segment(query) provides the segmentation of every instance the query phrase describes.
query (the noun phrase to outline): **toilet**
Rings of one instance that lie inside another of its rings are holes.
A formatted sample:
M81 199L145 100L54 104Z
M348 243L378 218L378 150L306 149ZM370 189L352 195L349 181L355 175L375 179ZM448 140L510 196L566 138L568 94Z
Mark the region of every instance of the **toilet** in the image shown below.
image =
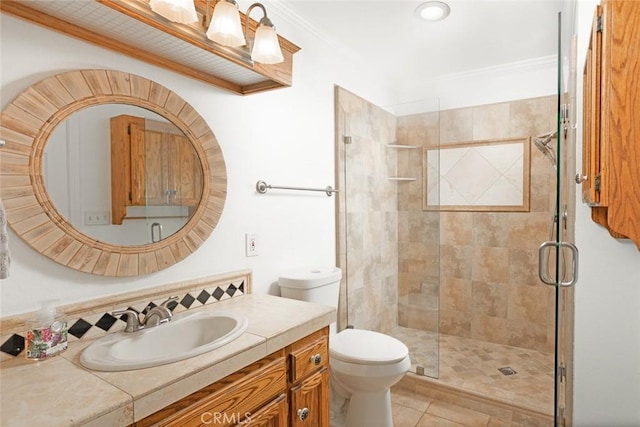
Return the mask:
M329 344L331 379L331 427L393 427L390 394L390 387L398 382L404 376L411 366L408 349L405 344L394 338L381 333L359 329L347 329L336 333L336 321L330 325L331 330ZM340 283L342 272L338 267L294 270L279 277L279 286L283 297L327 305L337 308L338 304Z

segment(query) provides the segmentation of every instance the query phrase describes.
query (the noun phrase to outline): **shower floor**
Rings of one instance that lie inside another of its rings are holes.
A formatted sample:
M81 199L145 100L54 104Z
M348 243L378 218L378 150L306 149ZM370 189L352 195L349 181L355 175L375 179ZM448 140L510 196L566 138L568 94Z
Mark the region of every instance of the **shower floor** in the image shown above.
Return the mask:
M405 343L409 349L412 362L412 372L416 372L416 368L423 367L425 375L436 378L440 382L463 391L471 392L547 414L553 414L554 396L554 354L442 334L438 334L405 327L397 327L388 333ZM501 373L500 368L510 368L517 373L507 375Z

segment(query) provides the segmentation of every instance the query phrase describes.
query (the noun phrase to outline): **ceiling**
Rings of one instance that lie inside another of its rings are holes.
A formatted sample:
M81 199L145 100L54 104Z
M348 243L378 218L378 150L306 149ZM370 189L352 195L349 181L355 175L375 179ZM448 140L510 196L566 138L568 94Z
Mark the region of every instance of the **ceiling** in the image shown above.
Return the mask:
M554 55L557 53L557 31L558 13L564 4L563 0L446 0L451 9L451 14L446 20L434 22L421 21L414 14L415 8L423 2L416 0L368 0L354 1L332 0L294 0L286 2L286 7L298 18L301 23L333 44L341 47L370 66L377 67L389 77L400 79L415 78L426 79Z

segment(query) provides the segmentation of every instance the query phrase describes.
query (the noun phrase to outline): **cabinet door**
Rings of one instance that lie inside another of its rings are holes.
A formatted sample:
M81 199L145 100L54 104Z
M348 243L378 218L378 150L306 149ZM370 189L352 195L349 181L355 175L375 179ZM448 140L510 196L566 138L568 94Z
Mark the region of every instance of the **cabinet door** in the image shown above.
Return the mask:
M174 134L166 134L166 139L168 147L168 164L169 168L168 187L171 192L171 205L194 206L198 204L201 197L203 182L203 176L197 155L191 143L186 136Z
M319 371L300 383L300 384L291 388L290 417L290 427L329 427L329 370L325 367Z
M600 202L601 156L600 136L601 132L601 78L602 56L602 20L601 7L597 6L594 17L591 37L585 65L583 85L584 96L583 105L583 152L582 173L584 181L582 183L582 201L592 206L599 206Z
M168 171L167 159L168 155L163 139L163 133L131 124L131 156L132 198L131 202L133 206L162 205L167 204L169 193L167 193Z
M253 413L240 423L235 426L237 427L242 427L246 426L257 427L287 427L287 404L286 395L282 394L273 401L254 413Z

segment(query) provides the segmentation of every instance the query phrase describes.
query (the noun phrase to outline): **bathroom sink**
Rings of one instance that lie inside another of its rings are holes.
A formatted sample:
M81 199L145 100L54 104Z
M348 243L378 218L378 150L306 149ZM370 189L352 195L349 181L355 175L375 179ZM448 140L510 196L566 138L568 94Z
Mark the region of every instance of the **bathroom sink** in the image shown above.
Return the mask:
M217 311L201 311L193 314L175 315L170 322L131 333L120 332L107 335L88 346L81 354L81 364L90 369L105 371L123 371L157 366L181 360L205 353L220 347L236 339L247 329L248 321L245 317L234 313Z

